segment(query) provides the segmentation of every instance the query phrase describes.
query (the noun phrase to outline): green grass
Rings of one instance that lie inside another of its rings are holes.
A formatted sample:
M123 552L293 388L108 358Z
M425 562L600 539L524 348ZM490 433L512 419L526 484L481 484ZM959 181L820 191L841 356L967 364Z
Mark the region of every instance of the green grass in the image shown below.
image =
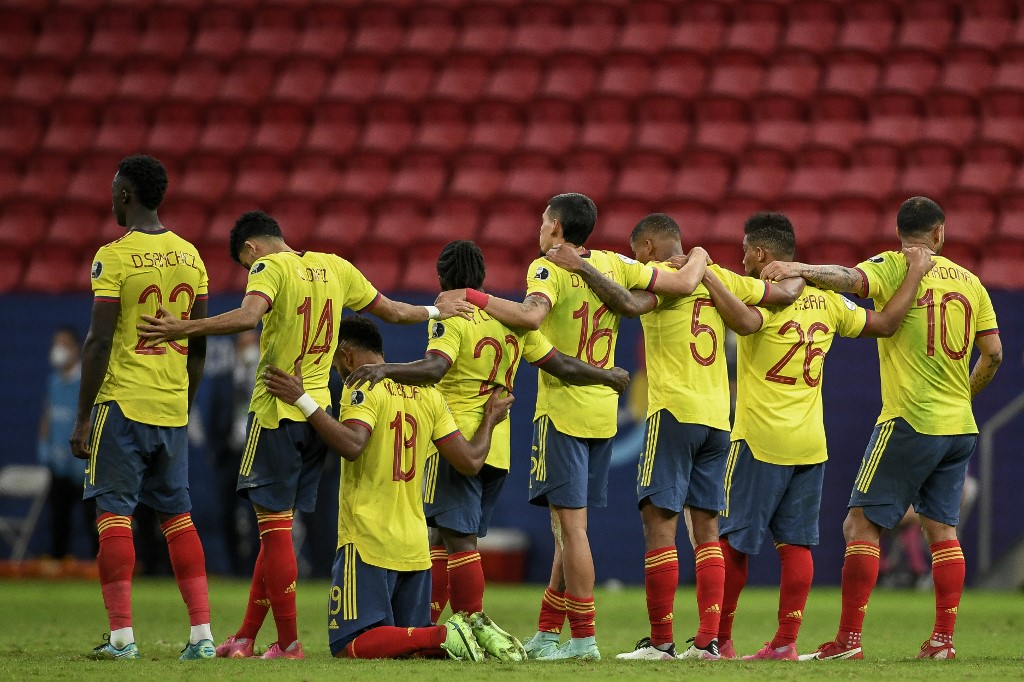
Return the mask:
M450 661L356 661L331 659L327 648L325 616L327 585L308 581L299 585L299 629L308 656L304 662L244 660L181 663L176 660L188 631L185 611L173 580L138 580L134 592L135 631L143 660L124 662L93 662L83 655L99 642L107 627L98 584L78 582L0 581L4 604L0 621L0 679L41 679L108 680L116 675L141 680L229 680L244 674L246 681L292 679L301 680L406 678L422 682L493 678L497 680L629 679L652 674L673 679L699 676L719 680L803 680L858 678L920 680L1020 678L1024 672L1024 639L1020 636L1024 615L1019 594L970 592L962 599L956 640L958 660L951 662L913 660L919 645L929 635L933 614L931 593L877 591L872 599L864 639L867 660L826 663L743 662L620 662L613 655L631 649L636 639L648 633L642 589L598 590L598 640L606 660L596 663L467 664ZM533 633L542 588L492 586L486 594L487 611L501 626L524 637ZM777 592L770 589L749 589L744 593L734 635L739 654L753 653L774 632ZM820 587L812 592L798 648L806 653L834 635L839 611L838 590ZM240 620L247 596L247 583L215 579L210 586L217 641L234 632ZM693 587L682 587L676 598L676 636L684 641L696 627ZM270 620L257 642L263 648L275 637Z

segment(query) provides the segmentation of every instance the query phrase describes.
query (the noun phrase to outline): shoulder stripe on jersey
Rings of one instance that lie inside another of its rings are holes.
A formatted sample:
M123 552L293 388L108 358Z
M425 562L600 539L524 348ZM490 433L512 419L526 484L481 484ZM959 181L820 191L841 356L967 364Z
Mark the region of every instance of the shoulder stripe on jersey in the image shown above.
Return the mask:
M994 328L992 329L985 330L977 332L976 336L983 336L995 334L999 334L999 328Z
M105 302L120 303L120 297L102 296L95 296L94 301L99 302Z
M545 294L541 292L530 292L527 298L531 296L536 296L543 297L547 302L550 308L552 306L551 299Z
M244 294L247 296L253 295L258 296L264 299L268 304L271 309L273 308L273 302L271 298L263 292L257 291L251 291Z
M657 268L652 268L652 276L650 282L645 290L653 293L653 289L656 281L658 277L659 272Z
M532 366L538 367L543 364L550 360L557 352L556 348L552 347L552 349L543 357L529 364L534 365Z
M874 315L874 311L866 309L865 310L866 313L865 324L863 328L858 337L863 337L866 332L871 320L873 315Z
M852 268L857 271L860 275L862 280L864 292L864 297L870 298L870 287L868 278L866 274L863 270L858 267Z
M452 439L461 434L461 431L457 429L449 434L438 439L433 440L434 445L440 444Z
M768 281L764 281L765 288L764 293L757 305L763 305L767 299L769 294L770 288L770 284Z
M748 306L749 308L758 314L761 319L761 325L762 329L765 323L764 317L760 310L756 307L750 306Z
M356 311L360 313L364 312L372 308L379 302L382 297L382 293L378 292L377 293L373 300L364 307Z
M353 419L345 419L342 423L347 425L350 424L354 424L362 427L372 434L372 430L371 426L367 423L361 420L352 418Z
M445 359L449 364L449 365L453 365L454 363L453 359L446 353L440 350L436 349L428 349L425 354L433 354L441 357Z

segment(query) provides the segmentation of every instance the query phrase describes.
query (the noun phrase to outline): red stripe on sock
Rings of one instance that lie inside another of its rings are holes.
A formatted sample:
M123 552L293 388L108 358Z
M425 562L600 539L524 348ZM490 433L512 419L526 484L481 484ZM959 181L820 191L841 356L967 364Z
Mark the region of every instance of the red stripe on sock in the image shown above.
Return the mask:
M585 597L577 597L565 592L566 614L568 618L573 639L591 637L595 635L595 620L596 610L593 596Z
M97 525L99 532L99 552L97 558L98 569L105 608L107 612L110 630L114 630L132 626L131 601L132 576L135 563L135 551L131 526L131 517L105 513L98 516Z
M464 612L470 614L481 611L485 586L484 575L479 553L475 551L450 554L448 558L448 591L453 613Z
M880 548L876 544L856 541L848 544L842 572L842 607L838 638L842 641L858 640L863 629L863 623L870 596L876 583L879 569L879 561Z
M431 546L431 623L437 623L449 599L448 588L449 578L447 564L447 552L444 546Z
M674 642L673 623L673 614L675 590L678 584L679 569L675 546L667 546L645 553L645 586L647 607L651 629L651 641L655 646Z
M566 618L565 593L557 592L549 588L544 591L538 624L538 631L560 634Z
M961 599L965 577L965 562L958 540L937 542L930 546L933 559L932 573L935 593L935 623L933 631L933 639L945 642L951 641L954 631L959 603Z
M726 568L724 553L721 548L721 543L716 541L698 545L695 549L696 589L699 623L694 645L701 648L707 647L710 642L718 636L724 598Z
M279 645L283 650L297 640L296 607L295 597L297 574L297 564L291 537L291 521L281 521L260 522L261 541L263 556L263 581L277 628Z
M161 526L165 533L170 559L179 589L188 610L191 625L210 624L210 610L204 549L190 517L187 513L173 518Z

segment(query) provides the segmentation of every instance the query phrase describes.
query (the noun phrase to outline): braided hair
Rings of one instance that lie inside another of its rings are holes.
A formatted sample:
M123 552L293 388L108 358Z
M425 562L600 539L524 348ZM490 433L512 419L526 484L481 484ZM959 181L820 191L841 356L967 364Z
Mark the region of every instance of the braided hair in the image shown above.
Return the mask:
M442 249L437 262L437 270L441 285L444 290L467 288L478 289L482 287L486 275L484 259L481 250L473 241L465 240L457 240L449 243Z

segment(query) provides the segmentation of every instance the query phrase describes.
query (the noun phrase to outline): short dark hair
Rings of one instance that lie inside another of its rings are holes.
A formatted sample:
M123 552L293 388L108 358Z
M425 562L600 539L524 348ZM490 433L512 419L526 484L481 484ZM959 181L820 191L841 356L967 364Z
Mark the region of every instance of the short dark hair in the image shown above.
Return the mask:
M168 186L168 178L166 170L162 163L155 158L147 155L132 155L123 158L120 162L118 168L118 174L130 184L142 205L151 210L156 210L162 202Z
M930 231L940 224L944 223L945 217L943 210L935 201L923 196L915 196L906 200L900 207L897 214L897 228L900 235L905 237L920 235Z
M653 213L643 218L637 223L632 232L630 238L630 242L633 243L643 235L648 233L664 237L680 239L681 235L680 229L676 221L667 214L659 213Z
M562 225L563 237L567 242L580 246L584 245L595 227L597 216L597 209L595 204L588 196L578 193L564 193L552 197L548 203L551 216L558 219Z
M383 355L383 343L382 336L377 325L368 317L356 314L343 318L340 322L338 328L338 341L354 345L364 350Z
M747 219L744 225L744 232L750 244L767 249L778 259L789 261L794 259L796 255L796 240L793 226L787 215L776 212L756 212Z
M482 252L473 241L465 240L457 240L449 243L444 247L438 257L437 266L438 275L444 289L454 289L469 288L478 289L482 287L486 274L485 264Z
M229 246L232 259L241 264L239 255L246 241L254 237L261 237L265 236L283 238L283 234L279 225L274 218L262 211L257 210L243 213L236 221L230 233Z

